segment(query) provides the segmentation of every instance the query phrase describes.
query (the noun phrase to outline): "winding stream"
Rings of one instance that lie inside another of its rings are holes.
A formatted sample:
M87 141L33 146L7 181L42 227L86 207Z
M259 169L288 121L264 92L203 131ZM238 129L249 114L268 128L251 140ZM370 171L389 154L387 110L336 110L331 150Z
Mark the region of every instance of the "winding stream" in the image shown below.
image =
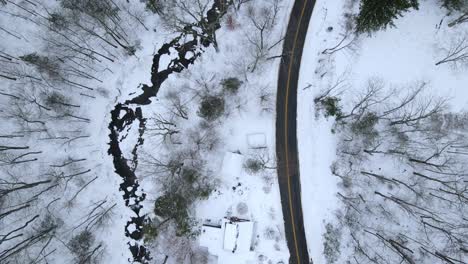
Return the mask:
M173 73L179 73L195 62L203 53L203 49L215 44L215 31L221 27L219 21L226 12L230 0L215 0L205 17L198 22L185 27L185 31L168 43L164 43L153 58L151 73L151 85L141 84L141 93L123 103L117 103L111 113L111 121L108 127L110 132L109 136L110 140L108 154L112 156L115 171L122 179L119 190L123 192L123 197L125 204L134 214L127 222L125 229L125 235L132 240L128 243L133 259L128 261L140 263L147 263L152 259L149 251L142 242L143 234L143 225L147 216L141 213L142 203L146 197L145 193L141 191L136 171L138 164L138 149L144 142L144 137L146 120L141 106L152 104L152 98L157 96L159 90L164 81ZM138 128L138 139L130 153L123 153L121 146L125 143L126 137L131 128ZM162 56L175 56L165 69L160 69L160 61ZM175 50L177 54L171 54L171 50Z

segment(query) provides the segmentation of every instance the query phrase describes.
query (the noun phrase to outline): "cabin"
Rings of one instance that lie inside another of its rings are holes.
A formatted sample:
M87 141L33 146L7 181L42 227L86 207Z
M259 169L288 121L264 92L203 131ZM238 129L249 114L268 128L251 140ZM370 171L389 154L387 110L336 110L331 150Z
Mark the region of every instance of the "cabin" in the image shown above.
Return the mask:
M251 252L254 235L255 222L249 220L232 217L229 218L223 218L219 224L207 223L202 226L200 237L200 244L202 247L206 247L211 251L216 251L216 249L221 249L233 254Z

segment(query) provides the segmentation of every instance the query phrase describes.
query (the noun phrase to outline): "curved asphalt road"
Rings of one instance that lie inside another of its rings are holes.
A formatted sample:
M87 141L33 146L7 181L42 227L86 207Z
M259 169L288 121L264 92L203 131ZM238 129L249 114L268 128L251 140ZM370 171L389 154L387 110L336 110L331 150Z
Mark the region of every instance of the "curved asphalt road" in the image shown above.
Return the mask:
M279 70L277 98L276 143L276 147L278 163L278 176L287 242L290 253L290 264L308 264L313 261L309 258L307 244L305 236L302 211L298 153L296 130L297 104L297 89L302 52L311 15L315 4L315 0L296 0L291 13L289 22L283 47L283 55Z

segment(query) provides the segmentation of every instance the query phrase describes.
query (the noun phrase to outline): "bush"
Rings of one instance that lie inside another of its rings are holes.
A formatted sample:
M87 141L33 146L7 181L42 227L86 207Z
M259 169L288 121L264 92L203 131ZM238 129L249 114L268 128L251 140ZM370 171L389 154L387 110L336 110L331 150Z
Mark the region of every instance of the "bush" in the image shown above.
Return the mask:
M242 202L241 202L237 204L236 209L237 213L240 215L244 215L248 213L248 205L246 203Z
M145 223L143 226L144 242L146 243L154 241L157 237L159 233L158 230L157 226L152 222L147 222L149 223Z
M262 161L257 159L250 158L246 160L244 164L244 169L250 174L255 174L259 172L264 169L264 165Z
M55 91L50 92L52 93L45 94L45 98L44 98L46 106L51 109L58 113L66 113L70 112L70 108L69 105L71 105L71 101L69 98L62 94Z
M203 118L209 121L213 121L220 117L224 113L225 109L225 103L223 98L222 97L212 96L208 96L204 98L203 98L201 102L201 104L198 111L198 115Z
M365 113L362 117L351 124L351 129L355 134L362 135L371 136L375 135L376 131L375 132L375 127L379 121L379 120L378 116L374 113L372 112L368 112L370 113Z
M268 228L265 228L264 233L264 238L268 240L275 240L277 238L277 234L274 228L270 227L266 227Z
M36 53L31 53L18 57L22 60L35 66L38 71L47 75L52 79L56 79L60 77L60 68L59 64L55 61L51 60L49 57L45 56L39 55Z
M85 260L89 257L89 254L93 245L95 241L95 237L94 236L90 231L86 230L75 236L69 241L68 246L72 253L74 254L78 261L78 263L89 263Z
M393 0L389 1L375 0L361 0L360 10L356 20L356 32L359 33L372 33L372 32L387 28L389 26L394 26L393 20L399 17L401 17L403 12L407 12L411 8L418 9L419 5L417 0Z
M144 1L146 5L146 9L156 14L162 14L163 10L164 10L164 6L161 0L144 0Z
M173 219L177 227L176 236L190 236L194 235L193 228L197 223L194 219L190 218L188 214L188 202L185 198L180 195L168 193L156 199L154 211L156 215L161 216L167 218Z
M224 90L230 93L235 94L237 93L242 83L238 78L232 77L231 78L223 79L221 83L223 87Z
M184 181L179 183L186 186L185 188L179 191L185 193L184 197L185 197L187 201L192 201L198 199L204 199L208 198L212 191L212 185L207 182L207 178L203 175L196 169L188 167L184 167L180 173L181 179Z
M195 183L200 177L200 173L196 170L191 168L184 167L181 173L182 178L186 181L191 184Z
M187 216L187 208L188 204L185 198L177 194L167 193L164 195L159 197L155 202L155 206L154 210L155 214L162 217L171 218L175 219Z
M340 106L339 105L340 99L336 97L326 97L321 100L320 101L321 107L324 109L325 113L325 117L333 116L337 118L340 118L342 115L342 111Z
M57 30L62 30L66 29L69 25L69 23L66 18L66 17L58 13L51 13L47 19L51 28Z
M378 117L375 113L371 112L370 113L366 113L359 119L355 121L351 124L351 131L355 134L361 137L363 145L363 146L367 147L372 145L379 134L375 127L379 121Z

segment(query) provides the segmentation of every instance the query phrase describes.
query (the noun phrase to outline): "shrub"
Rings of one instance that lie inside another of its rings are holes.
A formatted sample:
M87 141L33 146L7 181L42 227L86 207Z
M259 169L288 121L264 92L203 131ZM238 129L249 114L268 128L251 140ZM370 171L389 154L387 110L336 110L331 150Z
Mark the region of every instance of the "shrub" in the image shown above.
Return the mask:
M203 118L209 121L213 121L220 117L224 112L225 110L225 103L223 98L222 97L214 96L208 96L202 99L198 112L198 115Z
M181 173L182 178L186 181L191 184L195 183L200 177L200 173L196 170L191 168L184 167Z
M34 65L39 72L46 74L52 79L56 79L60 77L60 68L59 64L55 61L46 56L39 55L36 53L31 53L18 57L22 60L30 64Z
M264 165L262 161L257 159L250 158L246 160L244 164L244 169L250 174L255 174L259 172L263 169L264 169Z
M324 109L325 113L325 117L333 116L337 118L340 118L342 115L342 111L340 106L339 105L340 100L339 98L330 96L331 97L326 97L321 100L320 101L321 107Z
M362 117L351 124L351 129L355 134L371 136L375 134L376 133L375 128L375 127L379 121L379 120L378 116L374 113L372 112L368 112L370 113L365 113Z
M161 0L145 0L146 8L148 10L156 14L162 14L163 10L164 10L164 6Z
M375 127L379 121L378 117L375 113L371 112L367 113L365 113L361 118L355 121L351 124L351 131L355 134L359 136L361 136L362 142L366 147L372 145L374 141L378 136L378 132L375 128Z
M270 227L266 227L268 228L265 228L264 233L264 238L268 240L275 240L277 236L277 234L274 228Z
M239 204L238 202L236 209L238 214L241 215L245 215L248 211L248 205L246 203L242 202L240 202Z
M78 263L87 263L86 260L89 256L89 254L93 245L95 241L95 237L94 236L90 231L86 230L80 233L72 238L68 243L68 247L78 260Z
M188 201L182 195L168 193L159 197L155 202L155 206L154 211L156 215L164 217L173 219L177 227L176 236L190 236L195 235L193 228L197 223L194 219L190 218L188 214Z
M159 197L155 202L155 206L154 210L155 214L164 217L169 218L173 218L177 219L178 218L187 216L187 208L188 204L185 198L177 194L168 193Z
M70 112L70 109L71 101L69 98L62 94L55 91L53 91L47 94L46 94L44 99L45 101L45 105L49 108L53 110L58 113L66 113Z
M62 15L58 13L51 13L47 19L51 28L57 30L63 30L67 28L69 23L68 22L65 16Z
M147 222L149 223L145 223L143 226L144 242L146 243L154 241L157 237L159 232L157 226L152 222Z
M242 83L238 78L232 77L231 78L223 79L221 83L223 87L224 90L228 92L233 94L237 93Z

